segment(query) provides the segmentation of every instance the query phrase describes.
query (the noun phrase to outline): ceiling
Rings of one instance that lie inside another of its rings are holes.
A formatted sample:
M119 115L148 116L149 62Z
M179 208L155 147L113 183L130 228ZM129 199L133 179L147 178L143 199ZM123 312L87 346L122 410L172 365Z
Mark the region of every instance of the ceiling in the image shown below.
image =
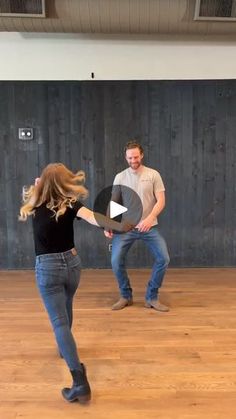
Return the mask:
M133 34L171 35L188 36L197 36L219 35L223 37L228 36L236 36L236 22L198 21L194 20L195 0L46 0L46 18L16 17L4 17L0 16L0 32L21 32L62 33Z

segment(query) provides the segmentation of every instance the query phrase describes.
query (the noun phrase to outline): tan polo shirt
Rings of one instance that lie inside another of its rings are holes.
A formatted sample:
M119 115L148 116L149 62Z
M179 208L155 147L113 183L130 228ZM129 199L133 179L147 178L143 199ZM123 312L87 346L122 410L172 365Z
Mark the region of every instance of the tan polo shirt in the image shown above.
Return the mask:
M151 168L145 166L141 166L137 171L132 170L130 167L119 173L115 177L113 184L116 185L123 185L132 189L138 194L141 200L143 207L143 214L141 220L145 219L151 212L154 206L157 202L157 196L158 192L165 191L165 188L161 177L158 171ZM125 197L122 196L123 203L121 204L129 208L129 203L125 201ZM159 222L156 220L153 224L154 226Z

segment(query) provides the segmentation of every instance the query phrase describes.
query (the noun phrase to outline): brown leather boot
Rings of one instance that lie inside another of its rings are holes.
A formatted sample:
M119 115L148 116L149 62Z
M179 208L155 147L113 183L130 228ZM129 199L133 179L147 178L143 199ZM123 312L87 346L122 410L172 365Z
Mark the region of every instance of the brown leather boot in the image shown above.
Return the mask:
M170 311L169 310L169 308L165 305L161 303L157 300L152 300L150 301L145 303L145 307L148 308L152 308L157 311L166 312Z
M131 306L133 303L133 299L131 298L132 299L127 299L123 297L122 297L112 306L112 310L120 310L126 307L127 306Z

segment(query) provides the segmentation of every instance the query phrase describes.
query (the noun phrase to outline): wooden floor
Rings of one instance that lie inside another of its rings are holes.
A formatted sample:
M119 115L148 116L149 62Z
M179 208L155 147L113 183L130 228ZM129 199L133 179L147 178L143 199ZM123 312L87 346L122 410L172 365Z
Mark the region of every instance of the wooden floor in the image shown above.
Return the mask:
M134 292L134 305L118 312L111 311L110 307L118 295L114 278L110 270L89 270L83 272L80 287L75 300L74 323L73 329L81 359L87 366L89 379L92 387L93 399L89 405L83 406L77 403L69 404L62 399L60 392L62 387L72 383L65 362L58 357L53 335L35 286L33 271L0 271L0 419L22 419L72 419L77 418L110 419L194 419L234 419L236 415L236 269L169 269L160 299L171 307L170 313L160 313L143 308L143 298L149 270L130 270Z

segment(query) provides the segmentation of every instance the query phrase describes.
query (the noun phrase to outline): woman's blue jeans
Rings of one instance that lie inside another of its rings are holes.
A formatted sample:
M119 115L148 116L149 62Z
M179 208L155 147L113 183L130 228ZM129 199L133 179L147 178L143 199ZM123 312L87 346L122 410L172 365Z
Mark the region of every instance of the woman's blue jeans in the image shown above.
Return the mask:
M145 297L146 301L157 300L158 296L158 291L162 284L164 276L170 260L166 243L164 239L159 232L157 226L153 226L148 232L139 232L136 228L124 234L114 234L112 244L112 255L111 262L113 271L117 279L121 296L127 299L132 299L132 290L126 268L126 259L129 249L136 240L143 240L150 250L154 257L154 263L150 280L147 285L146 295Z
M80 280L81 262L79 256L72 253L72 249L65 252L40 255L36 257L36 264L35 268L37 285L39 290L52 325L60 353L65 360L70 370L80 369L81 367L74 338L71 331L73 316L72 308L74 295L76 291Z

